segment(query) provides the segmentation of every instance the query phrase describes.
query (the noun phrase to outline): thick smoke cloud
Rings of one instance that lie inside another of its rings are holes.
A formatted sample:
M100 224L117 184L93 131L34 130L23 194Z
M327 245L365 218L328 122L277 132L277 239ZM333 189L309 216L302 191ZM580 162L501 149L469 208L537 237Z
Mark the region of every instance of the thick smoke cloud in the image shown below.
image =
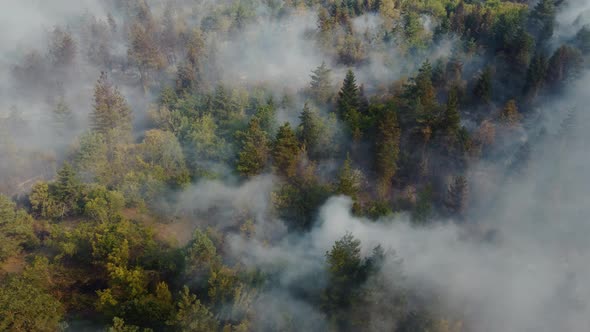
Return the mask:
M408 216L402 215L376 222L355 217L351 214L352 201L345 197L333 197L322 207L315 228L304 236L286 236L281 232L270 244L262 238L248 239L240 235L230 235L226 242L228 253L246 266L258 268L265 272L278 274L276 285L257 297L257 305L272 311L254 323L263 328L282 325L281 312L306 322L306 330L322 330L327 323L319 311L294 295L299 288L321 289L326 280L325 254L337 240L348 233L362 241L362 255L368 256L377 244L396 254L388 255L392 260L382 269L380 277L397 286L417 292L425 291L438 299L450 316L463 317L466 327L474 331L570 331L583 330L590 326L590 288L585 281L590 277L590 268L587 263L590 252L587 236L590 232L588 221L590 194L586 184L590 181L585 168L589 161L584 147L590 139L585 129L590 120L584 105L590 103L584 89L590 81L590 75L586 75L558 100L548 100L540 111L548 120L542 123L549 134L537 142L531 141L533 151L528 176L521 178L497 176L497 188L474 192L474 199L486 199L487 205L470 213L468 224L461 225L451 221L440 221L429 227L415 227ZM249 208L263 219L268 217L268 206L264 203L272 186L269 181L265 191L259 185L270 179L263 179L247 183L237 189L213 183L202 184L192 189L184 204L196 206L197 211L214 207L240 206L246 196ZM577 124L567 136L560 134L561 123L567 118L565 111L555 117L556 111L573 108L577 110L574 116ZM388 329L395 323L376 318L370 325ZM398 270L397 260L401 260L402 279ZM475 173L469 181L475 184L478 180ZM269 223L257 225L262 231Z
M494 173L498 185L474 192L474 200L485 200L485 206L470 212L468 226L462 227L451 221L441 221L428 228L412 226L408 217L403 215L376 223L351 216L351 200L344 197L333 197L321 208L316 227L307 235L288 236L284 225L270 211L272 190L277 181L270 177L262 177L238 186L209 181L194 185L180 196L173 212L179 215L189 215L199 226L216 225L234 234L226 241L228 253L245 265L268 271L280 270L276 286L257 297L257 305L268 314L255 323L261 326L277 326L273 318L286 311L305 323L301 330L324 330L328 323L318 309L295 297L290 290L300 282L321 289L325 281L325 252L348 231L362 242L364 255L368 255L374 246L381 245L403 262L404 286L415 290L426 289L438 295L449 310L466 319L466 324L475 331L584 331L590 326L590 265L589 223L590 203L587 145L590 140L587 130L590 75L585 75L559 101L548 100L540 111L548 120L548 135L538 143L531 141L534 150L529 176L520 179L506 178ZM309 72L323 61L324 57L306 37L306 32L315 25L315 14L301 14L280 22L266 21L258 22L219 46L218 60L222 69L222 81L253 84L262 83L282 88L301 89L309 83ZM40 36L55 24L63 24L63 17L75 17L87 11L99 16L105 16L104 8L96 1L78 1L74 7L71 1L8 1L6 10L0 12L0 76L6 83L11 68L23 48L46 44ZM558 16L557 39L569 39L585 24L590 23L590 4L583 0L568 2ZM390 63L382 53L369 54L370 63L359 72L360 81L389 82L403 75L404 64ZM99 72L98 68L85 67L83 78L74 82L80 91L68 90L74 105L81 114L89 111L93 83ZM577 125L568 139L558 135L559 125L566 117L555 113L574 107ZM240 236L235 220L249 215L255 220L256 235L251 240ZM369 16L355 19L354 29L370 33L380 25L380 18ZM30 111L47 112L47 105L32 104L23 99L0 105L5 113L13 103ZM398 282L394 264L386 264L381 276L392 283ZM41 135L37 140L29 138L28 142L40 148L53 141ZM452 42L441 45L440 55L450 54ZM473 173L469 181L475 185L480 181L478 173ZM135 110L143 108L147 101L133 103ZM392 322L373 322L375 326L387 327ZM337 68L335 78L343 76L344 68ZM0 84L6 97L9 87ZM204 214L211 216L209 220L201 219Z

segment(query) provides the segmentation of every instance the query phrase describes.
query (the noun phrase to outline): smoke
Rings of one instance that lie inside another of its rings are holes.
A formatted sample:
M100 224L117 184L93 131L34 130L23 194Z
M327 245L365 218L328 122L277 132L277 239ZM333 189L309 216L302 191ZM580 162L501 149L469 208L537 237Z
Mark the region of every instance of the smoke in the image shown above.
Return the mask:
M530 141L534 146L529 175L516 179L504 176L505 169L470 173L474 201L482 202L469 214L467 227L449 221L436 221L432 227L415 227L406 214L374 222L351 215L351 201L344 197L333 197L321 208L316 225L309 233L289 235L283 222L274 215L271 206L277 179L264 175L242 184L205 181L195 184L176 197L176 205L162 208L174 215L191 217L195 226L215 226L229 233L225 248L233 259L247 266L276 275L276 283L259 294L255 306L258 314L254 322L259 327L280 329L285 311L295 321L302 321L301 330L325 330L328 323L320 311L296 294L294 289L321 290L326 283L325 254L348 231L362 242L362 254L367 256L377 244L395 253L380 273L385 280L415 291L426 290L438 295L447 311L465 319L465 324L475 331L565 331L586 330L590 324L590 267L587 263L590 253L588 216L590 212L586 147L590 137L585 129L588 122L586 108L590 101L587 91L590 75L586 75L558 100L547 101L540 110L547 120L549 135L538 142ZM220 43L216 59L221 69L221 81L236 85L268 85L277 91L302 89L308 85L310 72L327 58L308 35L315 26L316 14L302 13L278 21L264 18ZM32 1L7 0L4 11L0 12L0 61L1 112L5 117L13 104L22 110L35 136L15 137L17 142L39 149L55 146L54 132L43 130L50 107L43 98L15 92L11 76L12 68L32 46L45 53L47 41L43 36L56 24L67 25L76 33L75 19L88 12L102 19L107 13L98 1ZM358 69L358 82L378 85L393 82L416 66L398 58L395 47L368 51L366 64ZM91 108L92 87L101 69L86 62L79 52L76 73L63 82L66 97L79 118L84 119ZM557 39L570 39L589 19L590 4L583 0L568 2L558 16ZM379 40L382 22L378 16L367 15L354 20L353 27L357 34L366 34L369 40ZM122 88L138 115L155 96L142 96L131 84ZM562 111L576 106L576 125L566 139L559 135L559 125L566 117ZM450 55L455 41L442 42L429 56L435 58ZM255 232L250 236L241 235L240 225L251 219ZM404 281L398 280L394 258L402 261ZM334 81L341 79L346 68L335 67ZM370 323L385 329L396 322L380 321ZM115 41L117 50L125 47L120 36ZM81 120L75 132L85 130L86 122ZM424 17L425 29L432 30L431 21Z
M274 184L273 179L264 177L233 188L212 181L193 188L182 204L203 211L217 206L226 212L236 208L249 210L258 220L254 231L265 231L265 236L251 238L230 230L225 242L228 256L249 268L255 268L274 278L272 285L262 290L255 302L254 326L261 330L277 328L289 322L301 322L306 330L323 331L328 323L319 309L303 299L301 293L320 293L327 281L325 255L336 241L349 232L362 243L362 255L366 257L377 244L393 253L378 276L387 282L387 286L408 289L412 293L428 293L449 317L461 317L469 331L570 331L583 330L590 326L590 287L586 282L590 276L587 259L590 255L590 245L587 240L590 229L588 221L590 194L586 184L590 181L587 171L588 159L585 149L590 138L585 128L590 122L585 107L590 101L585 91L590 79L588 72L558 99L544 101L539 111L545 120L539 124L548 132L543 138L535 139L538 128L530 129L528 137L533 153L525 176L514 178L496 169L471 174L470 182L474 184L492 177L494 184L485 188L473 185L473 200L486 201L469 213L467 225L441 219L427 227L414 226L406 214L374 221L356 217L351 214L352 201L345 197L332 197L321 209L315 226L309 233L293 235L284 232L284 228L267 228L282 223L277 220L270 222L268 200ZM374 317L370 324L376 330L392 329L397 322L385 313ZM565 111L574 108L575 125L564 131L562 127L568 116ZM399 278L398 260L402 261L401 267L404 278Z

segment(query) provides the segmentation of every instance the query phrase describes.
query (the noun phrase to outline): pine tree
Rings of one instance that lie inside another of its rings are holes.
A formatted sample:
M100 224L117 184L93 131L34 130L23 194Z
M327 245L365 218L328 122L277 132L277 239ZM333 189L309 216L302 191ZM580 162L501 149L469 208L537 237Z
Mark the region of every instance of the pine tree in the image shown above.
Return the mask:
M311 76L312 80L310 85L311 89L311 94L315 101L319 103L327 103L331 99L332 93L331 71L323 61L320 66L313 71Z
M61 96L57 104L53 110L52 115L52 119L54 128L59 137L64 137L68 131L71 131L74 126L75 122L74 116L71 110L66 102L64 97Z
M425 143L429 141L435 122L435 114L438 107L438 104L436 100L436 93L432 81L432 67L429 61L425 61L419 70L418 75L413 79L414 84L409 87L409 91L406 93L415 107L414 112L415 110L416 121L418 122L420 131L423 133Z
M321 123L319 117L316 112L311 109L308 103L305 103L303 110L299 118L301 122L299 129L299 135L302 142L306 147L309 154L311 158L319 157L320 147L319 145L321 140L322 132Z
M490 103L492 96L492 77L491 68L487 67L481 74L478 78L475 84L473 92L474 96L480 100L486 103Z
M260 126L259 120L256 118L251 118L247 132L239 132L238 137L241 142L241 149L238 155L237 169L240 174L244 176L254 176L263 172L266 167L269 157L269 147L267 135Z
M125 99L118 89L112 83L108 78L106 73L102 72L100 77L95 86L94 95L94 108L91 117L91 126L94 131L100 133L106 138L110 145L117 139L129 139L131 132L131 125L132 117L131 110Z
M275 170L280 174L290 178L294 177L296 175L299 158L299 153L300 151L298 142L295 134L291 128L289 123L286 123L280 127L276 136L272 151L273 163Z
M530 15L530 21L529 23L534 35L536 36L539 44L547 43L553 35L554 31L556 10L555 5L555 0L540 0L537 4L532 11Z
M463 176L456 176L453 180L448 189L446 202L445 203L447 209L449 213L453 214L459 217L463 217L467 209L468 199L468 195L469 193L467 179Z
M546 79L547 82L554 87L558 87L568 80L576 77L580 72L583 60L579 51L569 46L564 45L555 51L549 61Z
M458 94L457 89L452 89L450 92L445 110L442 115L441 126L444 132L445 137L453 142L456 139L460 128L460 123L461 119L459 111L459 98Z
M377 132L376 145L375 167L378 177L378 191L381 196L386 195L390 188L392 180L398 168L398 163L400 151L400 139L401 133L396 113L392 111L388 111L384 113L382 118L378 124Z
M58 172L56 181L51 185L51 195L53 199L63 205L64 208L61 213L61 217L69 215L73 213L77 207L77 202L79 195L81 185L73 168L67 161Z
M362 123L362 116L360 108L361 104L359 87L356 83L355 74L349 69L344 80L343 85L338 95L337 107L339 116L346 122L351 133L359 139Z
M360 171L353 168L352 164L352 160L349 154L347 154L347 157L342 167L338 176L337 191L339 194L346 195L350 197L355 201L360 190L361 182L361 175Z
M527 75L525 83L524 92L525 96L527 96L531 98L535 98L542 87L544 83L548 68L548 63L547 59L543 53L537 55L532 59L527 71Z
M343 82L342 88L338 94L338 101L337 103L339 114L344 120L351 111L357 111L360 105L359 88L356 83L356 79L354 73L349 69Z
M509 100L504 107L500 114L500 121L507 126L512 127L516 126L519 124L521 117L515 100Z

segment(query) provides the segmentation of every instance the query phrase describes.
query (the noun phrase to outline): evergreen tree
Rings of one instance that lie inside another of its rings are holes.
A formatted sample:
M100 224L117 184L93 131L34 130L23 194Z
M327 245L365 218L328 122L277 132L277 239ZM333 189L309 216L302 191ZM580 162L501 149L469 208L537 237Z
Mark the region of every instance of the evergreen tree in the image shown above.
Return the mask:
M75 122L74 116L70 108L66 102L64 97L61 96L57 104L53 110L52 115L53 125L56 132L60 137L65 137L68 132L74 128Z
M323 295L323 307L326 312L337 325L337 330L346 330L347 321L346 310L353 307L355 303L359 300L359 290L360 282L363 278L363 264L360 254L361 244L359 240L354 238L352 234L348 233L335 243L330 251L326 253L329 284Z
M417 75L414 80L415 86L415 92L414 94L415 98L419 99L424 108L424 113L433 113L437 107L436 96L436 92L433 85L432 80L432 67L429 61L425 61L422 65Z
M540 0L531 12L529 22L531 29L533 33L537 38L539 44L543 44L550 40L553 35L554 31L556 10L555 5L555 0Z
M457 89L452 89L449 94L449 95L446 107L442 115L441 126L444 132L444 135L448 140L453 141L456 139L460 128L460 123L461 119L459 111L459 98Z
M300 139L307 149L309 155L313 158L320 157L319 153L321 149L320 143L323 134L321 120L315 111L311 109L308 103L305 103L303 110L299 118L301 122L299 129L299 133Z
M106 73L102 72L95 86L94 93L94 107L91 116L91 126L94 131L103 135L107 140L110 146L117 139L127 140L130 138L132 117L131 110L125 99L118 89L112 83L108 78Z
M350 197L355 201L361 188L362 175L359 170L354 169L352 165L352 159L348 153L346 158L338 176L337 191L340 194L346 195Z
M521 117L515 100L509 100L502 110L500 114L500 121L507 126L512 127L516 126L519 124Z
M383 196L390 190L391 182L398 168L398 164L400 151L400 139L401 133L396 114L394 111L388 111L383 114L383 118L379 121L377 129L375 165L378 177L378 191L381 196Z
M569 46L564 45L555 51L549 61L546 79L548 83L554 87L558 87L565 82L576 77L580 72L583 60L579 51Z
M79 197L81 185L73 168L67 161L58 172L56 181L51 185L51 198L57 202L62 203L64 208L60 217L64 217L73 214L78 207L77 205Z
M263 172L266 167L269 157L269 147L267 135L260 126L259 120L253 117L250 121L249 126L246 132L239 132L237 135L241 142L241 149L238 155L237 169L240 174L244 176L254 176Z
M359 88L356 83L356 79L354 73L349 69L343 82L342 88L338 94L338 99L337 103L339 115L344 119L349 118L351 112L358 112L360 101Z
M548 63L547 59L543 53L537 55L532 59L527 71L527 75L525 83L524 92L525 96L535 98L542 87L544 83L548 68Z
M272 151L273 163L275 170L280 174L290 178L294 177L296 175L299 158L299 153L300 151L298 142L295 134L291 128L289 123L286 123L280 127L276 136Z
M312 80L310 85L311 89L310 92L315 101L319 103L327 103L331 99L332 95L332 90L331 71L323 61L320 66L313 71L311 76Z
M467 209L468 199L468 195L469 193L467 179L463 176L456 176L453 180L448 189L447 194L445 205L449 213L450 213L459 217L463 217Z
M478 78L475 84L473 92L474 96L485 103L490 103L492 96L492 75L491 68L487 67L481 74Z

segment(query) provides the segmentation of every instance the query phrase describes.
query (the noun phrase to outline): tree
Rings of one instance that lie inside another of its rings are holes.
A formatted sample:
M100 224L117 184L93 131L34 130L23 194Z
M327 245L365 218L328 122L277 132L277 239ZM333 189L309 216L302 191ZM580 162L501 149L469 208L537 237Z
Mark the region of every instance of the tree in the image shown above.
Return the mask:
M540 90L543 86L547 74L548 66L548 61L544 54L540 52L540 54L535 55L531 62L527 71L527 75L525 83L524 92L525 96L535 98Z
M361 189L362 181L362 175L359 169L353 169L352 162L349 153L342 167L338 176L337 192L340 194L346 195L350 197L354 200L356 200L358 194Z
M540 0L531 12L529 19L529 24L531 29L533 33L537 38L539 44L543 44L549 41L553 35L554 31L555 19L556 11L555 4L556 0Z
M52 111L52 120L54 129L58 136L64 137L75 128L75 120L74 115L66 102L64 97L62 95L58 102Z
M549 61L546 78L547 82L554 87L559 87L568 80L576 77L580 72L583 61L579 51L569 46L563 45L555 51Z
M57 178L50 188L52 198L56 201L62 203L64 207L64 209L60 217L64 217L75 213L78 208L78 202L80 194L81 185L73 168L67 161L57 173Z
M349 69L344 80L340 91L338 94L338 99L337 104L339 115L344 119L348 119L351 112L357 112L360 105L360 99L359 88L356 83L356 79L354 73Z
M20 276L10 276L0 284L0 292L0 330L7 331L24 332L28 331L51 332L59 330L64 312L62 304L37 284Z
M273 163L274 168L278 173L290 178L294 177L296 175L299 158L299 153L300 151L297 139L289 123L288 122L279 128L279 129L274 142L272 151Z
M486 68L481 74L478 78L475 84L473 92L474 96L480 100L486 103L490 103L492 96L492 73L490 67L486 67Z
M377 137L375 143L375 168L377 172L378 180L378 191L381 196L385 196L390 188L392 180L398 168L398 163L400 151L400 141L401 133L397 118L397 114L393 111L386 111L383 115L378 124L377 131Z
M94 107L90 117L92 130L101 134L107 141L107 143L111 148L117 139L129 140L131 132L131 125L132 117L131 110L125 99L118 89L112 83L108 78L106 73L102 72L95 86L94 93Z
M7 197L0 194L0 263L12 256L18 255L22 249L33 248L38 242L33 229L33 219L23 210L17 209L16 204Z
M174 186L181 186L189 182L189 173L186 165L182 147L173 133L156 129L146 131L144 141L138 146L141 153L142 159L147 165L147 170L155 175L156 178L163 180Z
M461 125L461 119L459 111L459 98L457 89L452 89L449 94L446 107L442 115L440 123L442 129L447 140L452 143L456 141Z
M332 92L331 71L323 61L322 64L313 71L311 76L312 80L310 86L311 89L310 92L315 101L319 103L326 103L330 100L332 96Z
M149 77L152 71L158 70L164 67L165 60L157 44L153 38L149 30L137 22L132 25L130 33L130 44L128 50L128 58L130 62L135 64L139 72L141 87L147 92Z
M73 38L69 32L65 31L58 27L55 27L52 33L50 42L49 51L49 56L51 60L53 65L59 68L71 65L74 61L77 53L77 47L76 43Z
M360 282L363 278L363 263L360 254L361 242L348 233L339 240L336 241L331 250L326 253L326 260L328 276L328 285L323 294L323 308L335 323L340 330L346 325L346 310L353 307L359 297L359 290Z
M303 110L300 115L299 118L301 122L299 128L299 138L306 147L309 154L312 158L317 157L321 157L319 153L321 150L322 135L326 135L323 131L321 120L316 111L311 109L308 103L305 103Z
M179 294L179 299L177 303L177 310L175 316L168 322L168 325L175 326L180 332L206 332L218 330L219 323L208 309L199 301L195 295L190 293L188 287L184 286L182 291Z
M516 126L519 124L521 117L520 113L518 112L518 108L515 100L509 100L502 110L500 114L500 121L507 126L512 127Z
M186 267L186 272L190 279L202 280L206 280L211 270L216 268L221 264L220 257L218 257L216 248L210 238L205 233L198 229L193 233L193 238L187 246L185 251Z
M469 192L467 180L464 176L455 176L448 188L446 200L445 205L447 209L450 213L459 217L463 217L467 209L468 205L468 196Z
M238 132L237 136L240 141L241 148L238 154L237 170L241 175L250 177L262 173L266 167L269 157L270 152L267 134L261 129L259 121L257 118L251 118L247 131L243 132Z

